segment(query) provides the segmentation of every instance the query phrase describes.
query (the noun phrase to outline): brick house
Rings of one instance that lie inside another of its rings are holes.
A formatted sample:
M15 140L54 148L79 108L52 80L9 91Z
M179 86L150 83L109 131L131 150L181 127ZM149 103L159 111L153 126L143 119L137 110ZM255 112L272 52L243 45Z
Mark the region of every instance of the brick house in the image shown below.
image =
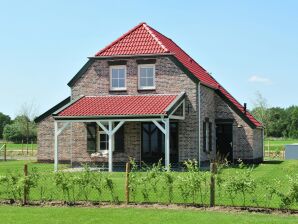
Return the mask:
M89 57L88 61L70 81L68 85L71 89L71 96L67 98L37 118L38 130L38 162L55 161L55 169L59 162L79 163L84 162L95 162L108 165L110 171L115 167L128 161L129 157L133 157L137 162L153 163L162 158L166 166L170 164L178 164L188 159L196 159L203 165L217 156L224 157L231 161L239 159L249 162L259 162L263 160L263 129L261 124L224 88L203 68L170 39L149 26L145 23L141 23L100 51L93 57Z

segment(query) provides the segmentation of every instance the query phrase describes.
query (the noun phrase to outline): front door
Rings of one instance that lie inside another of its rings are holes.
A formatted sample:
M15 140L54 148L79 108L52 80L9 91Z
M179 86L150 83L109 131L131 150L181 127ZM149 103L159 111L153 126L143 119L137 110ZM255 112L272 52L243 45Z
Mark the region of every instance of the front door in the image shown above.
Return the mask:
M233 127L232 123L218 123L220 124L216 124L216 150L217 154L219 157L219 159L226 159L230 162L233 162Z
M154 123L150 122L142 123L142 127L141 132L142 133L141 140L142 147L140 148L142 149L141 154L141 160L147 164L150 164L157 163L161 158L164 163L165 154L164 135L160 130ZM178 123L170 123L170 162L171 164L179 162L178 161Z

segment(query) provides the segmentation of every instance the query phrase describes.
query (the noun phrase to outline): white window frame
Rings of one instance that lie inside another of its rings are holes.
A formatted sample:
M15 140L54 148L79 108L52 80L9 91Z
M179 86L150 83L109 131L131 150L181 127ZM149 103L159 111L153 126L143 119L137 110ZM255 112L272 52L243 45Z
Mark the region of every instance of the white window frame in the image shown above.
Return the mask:
M107 135L103 130L99 130L98 128L97 143L97 152L104 153L102 154L107 154L108 152L108 146L106 150L101 150L100 147L100 135L103 134ZM114 153L114 145L112 145L112 150ZM113 134L113 138L114 140L114 136ZM108 136L107 136L108 138L110 137Z
M127 85L126 81L127 77L126 71L127 73L126 65L112 65L114 66L110 66L109 70L110 74L110 90L116 91L120 91L127 90ZM113 87L112 84L112 69L124 69L124 85L126 86L122 87Z
M141 90L154 90L156 89L155 76L156 76L155 71L155 64L139 64L138 67L138 89ZM142 87L141 84L140 69L143 68L153 68L153 86L148 86Z

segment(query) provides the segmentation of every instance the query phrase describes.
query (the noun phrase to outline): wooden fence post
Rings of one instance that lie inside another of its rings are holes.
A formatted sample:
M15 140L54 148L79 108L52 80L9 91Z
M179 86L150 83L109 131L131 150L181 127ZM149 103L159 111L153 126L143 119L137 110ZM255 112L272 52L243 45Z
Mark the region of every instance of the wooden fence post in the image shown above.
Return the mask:
M7 148L7 144L5 142L4 147L4 161L7 161L7 150L6 152Z
M214 207L215 205L215 180L216 168L216 164L214 163L210 163L210 170L211 174L210 183L210 207Z
M33 141L31 139L31 154L33 157Z
M22 156L23 154L23 138L22 140L21 148L22 150Z
M125 192L126 204L129 204L129 180L130 166L130 162L127 162L126 165L126 175L125 188Z
M25 177L24 185L23 200L23 205L27 205L28 201L28 194L27 183L28 169L28 165L26 164L24 164L24 179Z

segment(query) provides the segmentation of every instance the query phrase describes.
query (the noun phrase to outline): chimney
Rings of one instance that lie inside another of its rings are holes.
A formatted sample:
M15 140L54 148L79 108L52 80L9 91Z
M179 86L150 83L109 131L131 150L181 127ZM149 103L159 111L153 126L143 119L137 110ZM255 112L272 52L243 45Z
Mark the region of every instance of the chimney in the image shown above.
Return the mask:
M244 113L246 116L247 110L247 103L244 103Z

